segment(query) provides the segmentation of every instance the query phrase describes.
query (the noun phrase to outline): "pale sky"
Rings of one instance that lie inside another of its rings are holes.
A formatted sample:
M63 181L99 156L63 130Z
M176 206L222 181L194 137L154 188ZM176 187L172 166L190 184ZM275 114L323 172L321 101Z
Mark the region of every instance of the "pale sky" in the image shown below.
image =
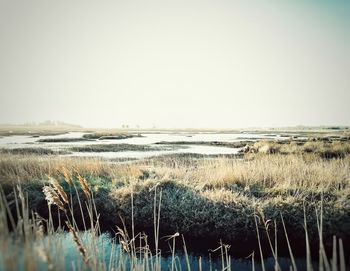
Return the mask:
M141 1L37 0L0 0L0 123L21 123L31 121L58 120L90 127L119 127L123 124L172 128L228 128L260 126L318 125L350 125L350 1L248 1L207 1L177 0Z

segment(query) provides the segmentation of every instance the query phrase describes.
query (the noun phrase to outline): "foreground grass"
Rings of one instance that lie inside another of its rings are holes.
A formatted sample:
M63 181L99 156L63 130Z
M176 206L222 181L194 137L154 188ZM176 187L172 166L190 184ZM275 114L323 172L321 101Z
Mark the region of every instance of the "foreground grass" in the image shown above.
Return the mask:
M131 224L117 229L115 237L119 239L119 245L114 241L110 241L101 234L100 221L110 214L101 209L101 203L93 195L100 191L94 192L88 181L76 171L73 173L63 169L64 180L61 184L52 177L41 186L48 205L42 206L47 211L47 218L43 219L39 213L43 214L43 209L34 209L29 205L34 198L26 198L33 192L28 183L24 191L20 185L12 189L12 195L0 190L0 227L1 231L0 240L0 266L6 270L62 270L66 269L81 270L177 270L190 270L193 265L193 259L189 259L185 239L176 241L176 237L180 236L179 232L165 236L162 230L164 221L163 213L168 211L169 198L175 199L182 196L182 201L187 200L188 194L186 190L178 192L177 184L167 181L155 184L146 180L154 178L146 171L142 171L142 176L138 175L138 180L145 180L147 190L141 193L151 194L148 209L151 205L149 221L144 221L154 228L154 241L150 239L143 233L139 234L135 223L142 208L138 203L139 197L142 190L134 189L131 193L131 202L127 203L131 217ZM266 270L266 266L270 269L283 270L289 266L289 270L297 270L298 266L291 247L289 247L290 260L286 267L281 260L280 245L275 244L264 248L262 239L264 231L269 241L277 239L277 223L281 222L284 230L282 236L292 240L286 229L287 217L283 215L280 219L274 219L274 223L270 223L256 208L252 213L246 212L246 219L252 216L255 225L256 239L259 245L259 253L255 256L254 252L249 256L252 260L251 265L245 265L254 270ZM321 193L320 204L315 210L320 212L317 216L319 261L317 266L311 259L310 243L308 233L311 225L304 220L305 234L304 241L307 246L305 260L302 269L312 270L312 266L321 270L346 270L343 240L333 237L332 242L332 258L328 257L324 248L323 237L324 205L322 203L325 195ZM220 241L218 248L213 251L219 251L219 265L214 269L231 270L233 260L227 251L231 248ZM160 245L160 241L165 239L170 249L169 261L164 266L163 249ZM187 264L182 265L175 251L177 243L181 243L184 251L183 261ZM212 264L203 269L201 256L197 260L196 269L202 270L213 269ZM226 194L222 197L230 201L221 200L214 195L213 201L231 205L230 198ZM263 257L272 253L273 265L266 265ZM191 207L196 210L200 210L199 204L208 204L203 207L212 207L210 203L206 203L202 201ZM83 220L85 232L79 233L79 224ZM206 213L196 214L200 220L202 216L209 219ZM70 232L71 239L67 239L64 229ZM189 215L188 210L182 209L183 216ZM260 264L255 264L256 257L260 258ZM217 211L222 211L224 206L217 210L213 210L212 215ZM206 241L208 233L201 237ZM121 193L118 198L124 200ZM172 208L176 210L177 206L173 204ZM191 195L196 200L201 198ZM74 201L80 202L78 207ZM309 218L307 213L303 219ZM241 248L243 243L238 243ZM183 217L185 223L187 217ZM272 233L268 231L272 228Z
M290 260L279 257L277 245L270 247L273 256L266 263L261 245L257 219L255 219L260 255L260 262L255 262L254 251L244 263L232 259L229 253L230 246L219 241L219 247L211 251L210 255L217 254L216 258L209 257L209 261L200 257L189 256L184 237L179 241L175 240L181 235L177 232L167 236L161 236L159 231L162 200L162 190L154 186L154 203L153 216L154 240L150 240L144 233L136 233L133 222L130 229L118 227L113 239L101 232L99 221L101 213L97 212L95 199L86 179L76 172L77 183L72 176L66 175L66 181L71 191L67 194L61 185L54 179L50 177L48 184L42 188L47 202L48 218L44 219L31 211L28 205L28 199L25 195L20 185L13 189L15 197L14 201L9 201L4 197L4 193L0 188L0 227L1 231L0 240L0 269L9 270L153 270L230 270L238 268L257 270L273 269L277 271L286 269L297 270L298 266L303 269L312 270L312 266L317 267L316 262L312 261L310 251L307 251L305 260L296 259L290 249ZM346 267L342 240L333 238L332 258L330 260L325 253L322 240L322 208L321 206L320 223L319 264L320 270L327 269L338 270L345 271ZM84 218L84 232L79 232L72 199L73 195L86 207L80 206L80 211ZM58 226L54 226L53 214L56 208L61 217L58 221ZM165 238L168 248L165 253L166 258L163 257L164 253L160 243ZM183 253L174 252L178 243L182 244ZM11 205L15 205L15 217L10 209ZM83 191L83 195L79 197L78 187ZM133 201L131 201L131 214L134 209ZM66 234L65 229L70 233L70 237ZM266 230L268 222L264 222ZM285 237L289 237L286 230ZM309 245L308 238L305 243ZM271 235L267 231L267 236Z
M103 229L111 230L115 224L121 225L120 216L125 220L126 225L130 226L133 219L135 228L145 231L152 231L153 223L153 191L156 186L163 193L160 231L165 234L181 233L190 238L216 242L221 239L229 243L240 241L249 242L256 239L254 212L264 221L276 220L279 228L281 227L280 213L284 216L287 229L291 232L291 239L303 240L304 207L310 225L309 230L311 242L316 242L318 233L316 210L323 198L324 225L323 231L327 240L334 235L349 241L350 223L350 156L339 159L323 159L314 154L302 155L291 154L283 155L250 154L243 160L224 158L205 159L177 158L158 158L142 161L119 164L97 159L48 157L44 159L34 156L8 155L0 157L0 175L5 192L11 198L12 185L20 181L29 198L30 207L44 217L48 216L45 199L41 191L43 185L47 183L47 175L57 178L69 192L64 180L68 176L73 176L77 172L88 180L95 195L96 208L102 213L100 224ZM132 198L134 206L133 213L130 205ZM75 198L75 203L78 211L78 203Z

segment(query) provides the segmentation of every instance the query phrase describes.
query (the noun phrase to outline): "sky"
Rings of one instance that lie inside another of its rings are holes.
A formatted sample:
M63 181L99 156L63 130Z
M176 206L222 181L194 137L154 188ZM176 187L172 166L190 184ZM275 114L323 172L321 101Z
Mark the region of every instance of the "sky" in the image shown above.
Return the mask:
M201 128L275 127L301 125L350 125L350 1L280 1L221 0L211 1L176 0L142 1L39 0L0 0L0 123L41 122L47 120L55 120L82 125L86 127L119 127L125 123L131 127Z

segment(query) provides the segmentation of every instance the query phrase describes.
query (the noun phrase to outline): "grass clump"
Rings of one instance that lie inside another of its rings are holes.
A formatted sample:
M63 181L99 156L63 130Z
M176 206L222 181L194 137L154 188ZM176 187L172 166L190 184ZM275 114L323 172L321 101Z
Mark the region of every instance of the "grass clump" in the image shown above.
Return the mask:
M100 132L96 132L94 133L84 134L83 137L85 139L95 139L100 140L115 139L117 140L122 139L126 139L136 137L141 137L141 135L139 134L132 134L118 133Z
M43 138L45 139L41 139L37 140L37 142L44 143L62 143L73 142L77 142L92 141L92 140L84 138Z
M350 154L350 140L334 140L331 138L327 137L325 138L307 140L275 141L269 141L263 140L250 145L247 145L242 151L246 153L280 154L297 154L301 155L308 154L315 154L325 159L339 158L343 158Z
M151 151L159 149L148 145L143 145L123 144L97 144L95 145L79 146L75 147L71 147L70 150L76 152L113 152L132 151Z
M4 149L0 149L0 153L3 154L25 155L53 155L66 154L70 152L62 151L55 151L51 149L43 148L39 148L41 147L35 148L30 147L26 148L22 148Z
M244 147L248 144L252 144L254 142L252 141L244 140L242 141L233 142L215 141L164 141L158 142L155 144L162 145L197 145L212 146L216 146L234 148L240 148Z

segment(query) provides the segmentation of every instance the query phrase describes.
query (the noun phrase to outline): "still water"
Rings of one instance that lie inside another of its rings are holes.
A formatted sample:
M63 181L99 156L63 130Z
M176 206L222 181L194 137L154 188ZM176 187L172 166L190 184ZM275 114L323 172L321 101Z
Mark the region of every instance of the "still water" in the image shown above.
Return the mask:
M127 151L129 150L114 152L110 151L100 152L74 152L70 151L67 155L72 156L115 158L143 158L155 156L174 154L186 154L217 155L237 154L240 149L220 146L213 146L190 144L190 142L237 142L249 140L254 141L260 139L266 139L283 140L285 138L275 134L239 133L158 133L145 133L135 137L123 139L110 139L86 141L82 138L85 133L79 132L70 132L65 134L34 137L25 135L17 136L5 136L0 138L0 148L6 148L10 149L19 148L42 148L51 149L55 151L66 151L73 147L78 147L90 145L109 144L120 144L145 145L154 148L154 150L144 151ZM81 139L81 141L67 142L38 142L44 139L68 139ZM188 144L170 144L175 142L185 142ZM160 141L170 143L159 145Z
M246 258L235 258L231 256L229 265L226 257L222 258L219 251L200 255L195 253L190 252L186 255L181 251L176 251L174 258L170 250L161 252L160 262L161 270L176 270L188 270L188 265L193 270L220 270L227 269L227 265L231 266L231 270L241 271L245 270L262 270L262 264L256 253L253 268L253 260L251 256ZM42 249L55 257L52 260L55 266L59 266L64 270L79 270L84 269L83 261L71 236L69 233L63 232L44 237L30 244L32 248L38 250ZM103 266L104 270L118 270L121 264L128 270L132 262L129 254L123 251L121 247L109 233L104 233L92 240L90 232L81 232L78 234L82 243L89 253L94 252L97 256L99 266ZM26 270L26 265L24 257L26 248L17 243L10 245L9 249L0 255L0 270L4 270L4 261L8 256L16 257L17 270ZM137 254L137 261L139 265L147 266L153 271L152 265L155 263L155 256L149 253L147 258ZM36 262L40 270L47 270L47 263L40 257L40 253L34 255L31 260ZM289 259L280 257L278 261L282 270L288 270L291 264ZM266 270L274 270L274 258L264 258L264 265ZM297 258L296 263L299 270L306 270L305 259ZM315 268L317 263L314 263Z

